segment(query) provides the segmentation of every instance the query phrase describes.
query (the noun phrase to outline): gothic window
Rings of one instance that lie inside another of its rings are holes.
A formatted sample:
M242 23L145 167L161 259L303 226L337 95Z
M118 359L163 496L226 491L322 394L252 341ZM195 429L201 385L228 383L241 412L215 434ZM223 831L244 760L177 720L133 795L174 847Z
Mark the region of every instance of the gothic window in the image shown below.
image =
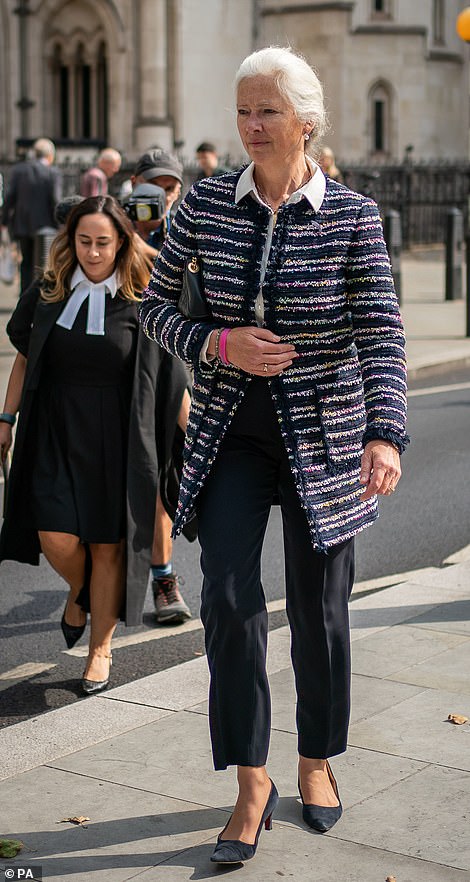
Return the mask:
M433 0L433 40L434 44L445 44L445 19L444 0Z
M391 155L391 92L386 84L380 83L374 86L370 94L370 128L371 138L370 149L373 154L387 155Z
M52 50L51 68L54 99L52 124L55 137L78 139L99 139L106 142L108 131L108 83L106 45L104 41L92 50L81 42L74 46L57 43Z

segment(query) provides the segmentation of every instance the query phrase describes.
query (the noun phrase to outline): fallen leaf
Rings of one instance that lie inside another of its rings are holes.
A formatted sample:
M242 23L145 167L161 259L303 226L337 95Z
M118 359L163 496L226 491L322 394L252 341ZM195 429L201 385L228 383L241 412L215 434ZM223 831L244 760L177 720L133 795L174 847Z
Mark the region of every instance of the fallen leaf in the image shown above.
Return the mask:
M9 839L5 839L1 838L0 841L0 857L8 859L14 858L23 847L23 843L21 841Z
M73 817L68 817L63 819L59 822L57 823L64 823L68 822L73 823L78 825L82 825L85 821L89 821L90 819L89 817L83 816L75 816Z
M448 721L449 721L456 725L462 725L468 722L468 718L462 715L456 714L449 714L448 717Z

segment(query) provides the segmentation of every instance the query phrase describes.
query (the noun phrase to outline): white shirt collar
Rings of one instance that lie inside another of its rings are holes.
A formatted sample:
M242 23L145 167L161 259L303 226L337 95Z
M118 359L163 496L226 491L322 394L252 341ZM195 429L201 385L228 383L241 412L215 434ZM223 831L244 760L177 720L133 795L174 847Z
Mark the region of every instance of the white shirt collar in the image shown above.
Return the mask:
M109 277L98 283L94 283L88 278L79 263L77 265L71 278L70 289L71 293L79 287L79 285L87 285L90 289L97 285L104 285L114 299L115 296L119 287L119 281L116 270Z
M311 177L306 183L288 197L286 204L292 204L298 202L301 198L305 197L314 210L318 212L323 202L326 186L326 179L317 163L310 157L306 156L306 161L312 173ZM261 205L266 205L256 188L254 180L254 171L255 165L253 161L242 173L237 183L235 195L235 203L240 202L243 197L250 193Z

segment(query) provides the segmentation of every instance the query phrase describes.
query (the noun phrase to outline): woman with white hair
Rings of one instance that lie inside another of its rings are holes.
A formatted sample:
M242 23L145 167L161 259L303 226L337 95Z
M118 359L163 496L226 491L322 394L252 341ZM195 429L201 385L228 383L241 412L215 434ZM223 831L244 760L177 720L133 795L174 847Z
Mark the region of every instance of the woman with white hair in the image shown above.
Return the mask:
M287 612L292 634L292 659L297 689L298 775L305 823L323 833L339 819L343 808L328 758L346 750L349 713L350 667L348 604L354 573L354 536L377 518L377 496L392 494L400 477L400 454L408 441L405 431L405 369L403 331L376 204L325 177L312 157L326 124L321 83L305 60L284 48L266 48L245 58L236 76L238 130L252 163L237 172L197 182L183 201L155 268L141 307L141 319L148 335L192 366L195 378L175 534L193 510L197 509L203 574L202 611L211 676L209 714L215 769L238 765L239 795L232 815L219 837L211 860L229 864L253 858L263 824L269 829L278 794L265 769L270 734L270 698L265 665L268 621L260 573L261 550L273 496L279 499L283 519ZM187 260L194 254L202 261L205 295L213 320L192 322L177 310Z

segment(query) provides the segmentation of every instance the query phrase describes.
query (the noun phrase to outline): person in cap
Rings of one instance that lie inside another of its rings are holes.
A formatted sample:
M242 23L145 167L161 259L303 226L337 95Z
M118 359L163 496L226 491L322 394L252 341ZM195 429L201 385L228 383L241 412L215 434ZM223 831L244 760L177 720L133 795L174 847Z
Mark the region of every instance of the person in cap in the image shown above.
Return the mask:
M182 451L190 405L190 377L182 362L160 349L160 365L157 382L156 442L159 467L159 481L156 503L151 563L152 589L157 621L161 624L180 624L191 617L191 612L181 593L177 574L173 572L171 529L176 508L180 474L182 467ZM147 258L153 262L163 243L171 224L171 210L181 191L182 178L182 166L177 158L158 149L153 149L142 156L138 161L132 181L134 188L124 205L136 231L147 246ZM190 540L196 539L196 529L192 524L185 535Z
M166 195L166 211L159 228L159 235L154 237L154 248L160 249L171 226L172 210L180 195L183 182L183 166L177 157L159 148L153 148L141 156L137 163L134 174L131 178L134 189L137 184L149 183L162 188Z

